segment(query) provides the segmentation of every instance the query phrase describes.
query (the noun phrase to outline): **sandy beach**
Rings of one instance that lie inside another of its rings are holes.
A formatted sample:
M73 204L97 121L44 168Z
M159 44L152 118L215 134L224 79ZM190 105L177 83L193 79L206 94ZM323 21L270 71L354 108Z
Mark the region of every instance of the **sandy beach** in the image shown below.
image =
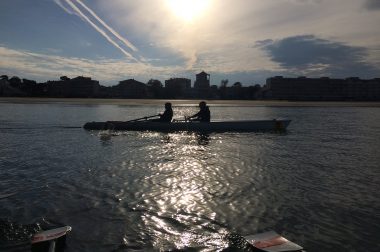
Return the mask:
M184 100L178 99L174 100L168 99L108 99L82 98L34 98L26 97L28 98L20 97L0 97L0 103L23 104L72 104L95 105L126 105L130 106L153 105L161 105L166 102L170 102L175 106L186 106L197 105L200 100ZM283 107L380 107L380 102L366 102L340 101L334 102L328 101L289 101L267 100L205 100L211 106L236 106L251 107L260 106Z

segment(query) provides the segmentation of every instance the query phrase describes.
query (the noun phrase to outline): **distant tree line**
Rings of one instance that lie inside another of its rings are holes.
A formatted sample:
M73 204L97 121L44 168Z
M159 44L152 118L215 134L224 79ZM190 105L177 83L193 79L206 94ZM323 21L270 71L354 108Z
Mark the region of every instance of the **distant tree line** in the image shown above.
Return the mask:
M290 78L278 76L268 78L264 87L258 84L250 86L243 86L241 82L236 82L230 85L228 79L222 80L219 86L210 84L209 74L202 72L196 75L196 80L193 87L191 85L191 80L184 78L172 78L165 81L165 85L160 81L156 79L151 79L146 83L131 79L124 80L113 86L101 86L97 80L93 80L89 77L79 76L71 79L66 76L61 76L59 80L38 83L34 80L24 79L14 76L10 78L6 75L0 76L0 96L17 97L54 97L69 98L73 97L82 98L115 98L138 99L208 99L249 100L262 99L285 100L308 101L380 101L380 78L376 78L367 80L363 80L357 77L351 77L343 79L337 79L325 77L317 78L308 78L304 77Z
M228 85L229 81L226 79L221 81L220 85L209 85L205 88L199 89L189 86L190 80L183 78L176 78L165 81L165 87L160 80L154 79L150 79L146 84L133 79L124 80L113 86L103 86L99 84L99 81L93 80L89 77L79 76L71 79L66 76L62 76L57 80L38 83L34 80L22 79L16 76L10 78L5 74L0 77L0 96L17 97L56 97L69 98L73 97L80 98L123 98L146 99L198 99L202 98L211 99L244 99L248 100L255 99L259 99L261 95L261 86L258 84L252 86L244 87L241 82L236 82L230 86Z

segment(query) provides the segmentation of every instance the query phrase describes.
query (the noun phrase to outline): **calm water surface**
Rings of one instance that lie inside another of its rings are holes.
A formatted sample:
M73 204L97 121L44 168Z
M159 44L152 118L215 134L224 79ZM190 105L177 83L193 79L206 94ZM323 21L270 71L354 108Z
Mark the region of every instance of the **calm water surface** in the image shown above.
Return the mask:
M380 251L380 108L360 107L243 107L210 105L213 119L271 119L280 117L293 119L286 134L262 133L221 133L204 135L188 133L126 132L103 134L70 127L82 126L86 121L126 120L162 112L162 106L75 105L65 104L16 104L2 103L0 107L0 218L22 223L35 223L46 220L72 226L73 230L67 241L68 251L161 251L179 249L202 251L216 251L227 246L222 238L228 232L247 235L270 230L274 230L311 251ZM179 119L196 111L196 107L187 105L174 107L175 114Z

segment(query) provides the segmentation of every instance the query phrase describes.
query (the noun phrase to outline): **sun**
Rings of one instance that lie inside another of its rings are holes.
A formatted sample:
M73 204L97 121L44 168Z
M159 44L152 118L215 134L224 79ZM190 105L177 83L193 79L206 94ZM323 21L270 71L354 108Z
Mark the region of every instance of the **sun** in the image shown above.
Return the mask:
M175 15L183 20L188 22L192 21L197 17L203 14L207 9L210 4L210 0L166 0L167 4L168 4L169 8L173 13Z

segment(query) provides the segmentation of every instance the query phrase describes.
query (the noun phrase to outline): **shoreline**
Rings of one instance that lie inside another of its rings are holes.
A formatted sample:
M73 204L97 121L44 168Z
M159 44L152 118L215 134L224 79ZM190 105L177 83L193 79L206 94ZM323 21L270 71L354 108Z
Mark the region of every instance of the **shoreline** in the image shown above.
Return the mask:
M21 97L0 97L0 103L17 104L61 104L84 105L127 105L131 106L154 105L161 105L166 102L170 102L175 106L186 106L197 105L202 99L191 100L183 99L113 99L91 98L55 98ZM305 101L293 101L271 100L208 100L204 100L211 106L228 106L251 107L263 106L274 107L380 107L380 101Z

